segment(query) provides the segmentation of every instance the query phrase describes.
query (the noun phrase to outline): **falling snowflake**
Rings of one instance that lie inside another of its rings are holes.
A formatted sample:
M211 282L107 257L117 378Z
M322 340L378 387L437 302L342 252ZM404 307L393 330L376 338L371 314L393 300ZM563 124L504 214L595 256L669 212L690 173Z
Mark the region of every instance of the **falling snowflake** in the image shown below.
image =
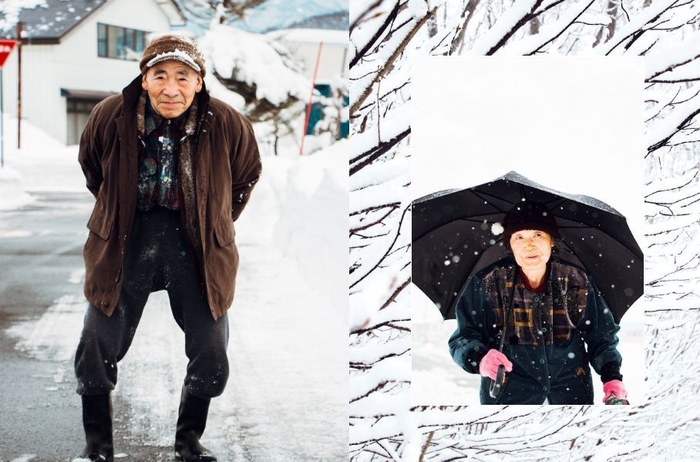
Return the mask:
M493 223L491 227L491 232L495 235L497 236L503 233L504 231L504 229L501 223L499 222L495 222L497 223Z

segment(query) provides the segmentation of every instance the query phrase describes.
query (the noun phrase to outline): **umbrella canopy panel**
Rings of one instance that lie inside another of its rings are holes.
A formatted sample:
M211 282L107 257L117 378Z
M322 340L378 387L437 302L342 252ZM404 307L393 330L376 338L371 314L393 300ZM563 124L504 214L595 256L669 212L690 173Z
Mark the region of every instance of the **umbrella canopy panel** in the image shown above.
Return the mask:
M502 223L506 212L523 200L539 202L547 206L556 219L562 238L558 243L555 257L583 268L591 275L618 322L624 313L643 293L643 255L631 232L624 216L605 203L587 196L562 193L540 185L513 171L496 180L468 189L443 191L415 200L412 207L413 281L440 309L445 319L453 318L456 300L470 276L507 255L496 223Z

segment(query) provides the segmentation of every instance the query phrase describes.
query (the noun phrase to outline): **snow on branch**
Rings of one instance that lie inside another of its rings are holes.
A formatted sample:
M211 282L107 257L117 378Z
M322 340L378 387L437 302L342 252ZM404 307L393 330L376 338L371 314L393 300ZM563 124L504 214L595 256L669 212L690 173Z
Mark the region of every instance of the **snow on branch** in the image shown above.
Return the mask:
M690 63L700 57L700 33L696 32L693 36L684 40L680 43L675 40L665 40L663 44L656 44L646 56L646 63L645 68L647 81L652 81L660 76L686 64Z
M660 20L665 13L671 12L673 7L681 1L679 0L658 0L640 10L639 14L618 30L614 32L614 36L605 44L595 48L595 53L602 55L609 55L616 51L623 49L628 48L648 30L652 29L655 23Z
M538 34L525 36L520 40L506 45L497 52L497 56L506 55L519 56L532 55L541 51L559 37L585 13L596 0L592 0L588 2L581 2L577 6L566 11L554 22L541 27Z
M492 55L507 42L509 38L518 31L521 27L535 16L535 12L542 4L542 0L523 0L525 1L516 2L507 10L489 30L475 41L467 54L476 55Z
M676 135L681 135L685 130L690 129L695 118L700 112L700 97L696 97L682 104L674 105L673 110L665 117L659 121L655 120L649 122L648 125L652 126L648 132L645 139L645 144L649 153L668 145ZM693 129L696 130L700 127L697 127Z
M391 30L390 35L401 37L396 45L387 47L385 54L389 55L382 61L381 66L372 76L367 83L360 87L360 91L354 95L354 99L351 103L350 110L351 114L356 112L369 96L373 88L392 68L392 66L398 58L405 50L409 43L416 35L426 23L434 13L435 8L426 14L423 18L417 19L412 16L410 12L406 13L405 22L398 24L397 28ZM351 67L351 79L353 79L353 73Z

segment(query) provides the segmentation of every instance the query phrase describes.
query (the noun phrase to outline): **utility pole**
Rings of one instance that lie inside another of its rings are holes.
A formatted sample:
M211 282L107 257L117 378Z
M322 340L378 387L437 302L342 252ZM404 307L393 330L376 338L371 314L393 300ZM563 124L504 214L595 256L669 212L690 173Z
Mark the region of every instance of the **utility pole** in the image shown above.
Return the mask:
M22 108L21 104L22 96L21 88L22 76L22 61L21 57L22 43L22 34L23 26L22 22L17 22L17 37L18 59L18 95L17 118L18 135L17 136L17 148L21 150L21 126L22 114L21 110Z

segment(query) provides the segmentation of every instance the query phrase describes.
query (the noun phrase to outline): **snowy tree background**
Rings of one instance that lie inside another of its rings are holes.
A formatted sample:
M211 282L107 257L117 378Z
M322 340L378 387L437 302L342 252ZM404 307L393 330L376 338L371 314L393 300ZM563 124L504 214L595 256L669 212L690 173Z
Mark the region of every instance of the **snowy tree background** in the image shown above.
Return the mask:
M256 126L257 137L262 144L270 144L273 154L278 155L280 140L285 138L295 140L300 138L298 119L304 115L312 84L311 80L304 77L302 65L283 44L272 35L248 31L247 22L260 16L270 30L284 25L284 18L269 16L276 4L278 13L293 18L322 11L314 2L295 15L288 7L282 9L277 0L208 1L202 0L178 0L178 4L190 22L192 30L202 29L198 43L207 60L209 69L213 77L208 80L212 94L224 100L244 113ZM313 143L313 149L328 146L339 137L329 139L324 143ZM341 4L325 6L325 12L334 8L343 9ZM334 100L342 104L342 94ZM226 46L232 43L241 44L246 46Z
M698 132L700 61L699 9L696 2L680 0L588 0L580 1L540 0L506 1L364 0L351 3L350 20L351 147L350 160L350 456L352 460L524 460L692 460L700 446L698 395L698 335L695 330L700 312L698 283L700 195ZM521 406L499 407L411 406L410 209L411 57L452 55L527 56L546 54L578 56L643 56L645 63L645 151L639 153L645 162L644 209L645 219L646 403L627 407Z

